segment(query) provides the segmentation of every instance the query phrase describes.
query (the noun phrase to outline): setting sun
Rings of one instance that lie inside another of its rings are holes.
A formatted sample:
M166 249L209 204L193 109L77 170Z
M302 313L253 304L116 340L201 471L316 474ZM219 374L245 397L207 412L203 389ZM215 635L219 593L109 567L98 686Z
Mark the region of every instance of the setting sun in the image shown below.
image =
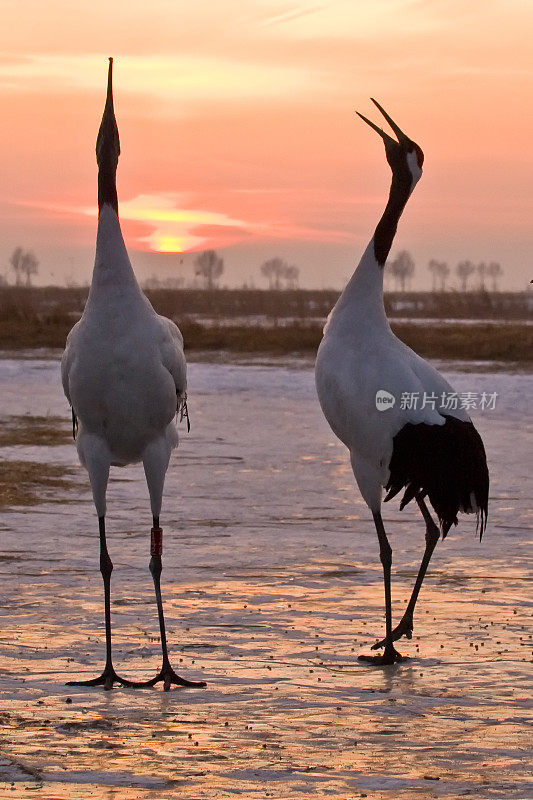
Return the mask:
M151 246L154 251L171 253L172 252L179 253L191 248L198 242L191 238L188 241L187 238L168 235L154 235L151 239Z

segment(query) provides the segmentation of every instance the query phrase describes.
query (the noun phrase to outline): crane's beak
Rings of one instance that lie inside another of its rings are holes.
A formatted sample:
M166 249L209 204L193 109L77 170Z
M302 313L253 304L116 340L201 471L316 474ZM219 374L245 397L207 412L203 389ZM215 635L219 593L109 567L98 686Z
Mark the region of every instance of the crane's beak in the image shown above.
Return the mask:
M403 132L382 107L375 99L371 98L372 101L384 117L396 135L398 141L394 140L390 135L386 133L378 126L366 117L360 113L356 112L364 121L380 135L386 144L395 144L407 145L411 144L411 140Z
M112 79L113 59L109 58L107 93L105 106L97 138L96 147L97 162L99 167L106 165L116 167L118 163L118 158L120 154L120 145L118 129L114 112L112 84Z

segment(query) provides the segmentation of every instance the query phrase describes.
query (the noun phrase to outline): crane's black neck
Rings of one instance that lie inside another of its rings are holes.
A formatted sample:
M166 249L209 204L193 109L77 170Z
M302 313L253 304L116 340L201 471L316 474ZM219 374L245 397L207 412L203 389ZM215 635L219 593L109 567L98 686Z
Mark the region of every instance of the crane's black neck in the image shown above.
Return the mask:
M383 269L395 235L399 219L411 193L415 182L406 158L394 164L392 181L388 201L374 234L355 271L341 295L329 318L326 330L332 331L336 329L355 335L367 336L369 323L376 329L383 327L389 328L383 302Z
M392 245L397 229L398 222L411 193L413 186L413 178L406 161L394 169L388 202L374 233L374 252L377 263L383 268Z
M116 184L116 174L120 149L119 134L114 112L113 94L112 87L113 59L109 58L109 63L106 101L96 143L96 155L98 167L98 200L99 214L105 204L109 204L118 215L118 200Z
M108 163L104 163L99 166L98 179L98 208L100 213L104 204L109 204L115 211L118 216L118 198L116 184L116 164Z

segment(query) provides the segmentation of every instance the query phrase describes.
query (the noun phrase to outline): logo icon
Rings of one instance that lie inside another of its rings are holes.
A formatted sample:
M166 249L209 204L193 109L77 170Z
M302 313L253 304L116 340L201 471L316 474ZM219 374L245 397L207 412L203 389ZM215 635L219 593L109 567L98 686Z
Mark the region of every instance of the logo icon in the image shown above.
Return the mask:
M395 397L387 391L381 389L376 392L375 400L376 408L380 411L385 411L392 408L396 401Z

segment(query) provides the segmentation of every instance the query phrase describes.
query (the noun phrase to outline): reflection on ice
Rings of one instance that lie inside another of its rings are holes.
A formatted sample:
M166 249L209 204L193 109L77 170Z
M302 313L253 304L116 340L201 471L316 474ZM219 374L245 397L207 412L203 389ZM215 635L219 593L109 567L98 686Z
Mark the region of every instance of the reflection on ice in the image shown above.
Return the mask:
M189 369L192 431L183 437L168 474L162 520L166 538L162 577L171 653L190 678L206 678L209 688L201 692L116 689L109 693L63 686L69 678L93 675L103 659L104 635L97 527L87 481L70 444L12 444L2 450L2 457L71 468L73 486L57 489L57 501L5 509L1 522L2 693L0 778L7 790L14 781L18 797L90 798L288 798L308 796L418 798L467 796L525 798L530 654L526 576L531 528L526 410L532 387L528 375L454 373L450 378L460 391L497 391L501 400L494 411L475 418L486 443L492 474L490 525L480 546L473 521L465 519L438 548L422 593L413 639L402 646L410 661L379 670L356 661L384 631L381 570L372 522L355 488L345 451L331 436L317 406L310 368L192 364ZM150 677L158 665L157 618L148 564L150 517L141 467L113 471L108 496L109 547L115 566L111 583L116 667L128 677ZM4 417L24 414L60 417L68 434L70 422L58 380L56 361L0 361ZM383 507L393 549L393 613L398 620L409 594L423 546L424 527L414 511L389 504Z

